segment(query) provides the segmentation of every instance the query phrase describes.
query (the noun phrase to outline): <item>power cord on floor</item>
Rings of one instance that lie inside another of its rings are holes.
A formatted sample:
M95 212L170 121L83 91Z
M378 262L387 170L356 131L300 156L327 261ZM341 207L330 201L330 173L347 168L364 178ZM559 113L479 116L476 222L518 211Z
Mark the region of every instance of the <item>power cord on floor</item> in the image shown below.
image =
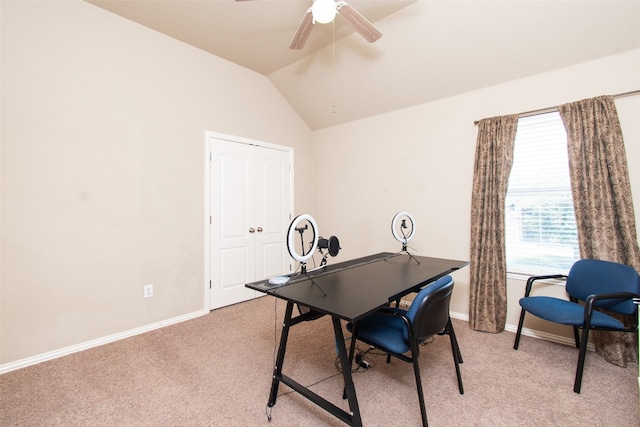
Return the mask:
M354 359L356 363L355 364L355 368L352 366L351 373L363 372L373 367L375 363L365 360L365 356L369 354L374 355L386 355L386 353L379 351L374 347L370 346L367 350L363 350L358 347L354 350L356 351ZM336 356L336 360L335 365L339 372L342 372L342 368L340 362L339 356Z
M356 367L351 369L351 373L362 372L374 367L376 365L370 360L372 359L367 360L364 358L368 355L375 356L387 356L386 352L379 350L372 346L371 346L366 350L362 350L356 346L356 353L354 358ZM426 346L434 341L434 337L431 337L419 344L422 346ZM337 355L335 364L337 369L342 372L339 358Z

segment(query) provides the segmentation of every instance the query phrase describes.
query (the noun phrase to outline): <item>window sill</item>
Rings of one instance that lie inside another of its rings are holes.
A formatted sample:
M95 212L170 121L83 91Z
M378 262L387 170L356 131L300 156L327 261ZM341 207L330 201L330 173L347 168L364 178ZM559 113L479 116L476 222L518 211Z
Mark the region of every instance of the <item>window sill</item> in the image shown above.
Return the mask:
M525 274L519 273L507 273L507 279L512 280L526 282L532 275ZM557 279L548 279L536 281L536 283L545 283L553 285L565 286L565 281Z
M519 273L507 273L507 279L515 280L520 281L524 281L526 282L530 276L531 275L527 275Z

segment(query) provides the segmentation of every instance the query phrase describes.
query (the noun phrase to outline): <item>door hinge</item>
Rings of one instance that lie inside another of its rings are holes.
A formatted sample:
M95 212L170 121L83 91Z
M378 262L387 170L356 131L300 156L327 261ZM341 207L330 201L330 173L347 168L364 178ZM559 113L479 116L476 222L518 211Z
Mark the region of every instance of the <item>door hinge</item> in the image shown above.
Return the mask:
M212 282L211 279L209 283L210 286L209 286L211 290L212 286Z
M212 224L212 216L210 216L210 224Z

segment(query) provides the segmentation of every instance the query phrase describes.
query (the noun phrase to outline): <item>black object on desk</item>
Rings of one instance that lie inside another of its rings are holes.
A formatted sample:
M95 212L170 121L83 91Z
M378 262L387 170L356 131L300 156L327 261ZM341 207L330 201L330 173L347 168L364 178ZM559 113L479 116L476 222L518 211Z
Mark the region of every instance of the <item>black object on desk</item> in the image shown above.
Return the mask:
M466 266L469 262L427 257L416 257L419 263L407 254L381 253L339 263L309 272L305 275L293 277L285 285L275 287L267 280L246 284L246 287L278 297L287 301L283 329L275 365L268 407L273 407L276 402L279 383L282 382L349 425L361 426L362 422L350 369L340 319L353 322L373 312L392 301L399 300L402 296L414 292L445 275ZM345 411L282 373L289 328L303 321L319 318L324 315L332 316L333 327L345 384L345 390L351 412ZM307 307L312 311L299 316L292 317L294 303Z

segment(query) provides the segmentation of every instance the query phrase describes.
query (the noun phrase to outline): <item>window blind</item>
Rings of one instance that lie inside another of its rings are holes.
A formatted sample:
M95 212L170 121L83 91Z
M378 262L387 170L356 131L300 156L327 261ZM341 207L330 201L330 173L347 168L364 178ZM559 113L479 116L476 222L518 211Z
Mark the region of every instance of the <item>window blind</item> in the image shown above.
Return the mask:
M514 150L514 158L509 180L505 206L506 252L508 272L528 275L566 273L579 257L577 234L570 183L566 133L558 112L519 118Z

